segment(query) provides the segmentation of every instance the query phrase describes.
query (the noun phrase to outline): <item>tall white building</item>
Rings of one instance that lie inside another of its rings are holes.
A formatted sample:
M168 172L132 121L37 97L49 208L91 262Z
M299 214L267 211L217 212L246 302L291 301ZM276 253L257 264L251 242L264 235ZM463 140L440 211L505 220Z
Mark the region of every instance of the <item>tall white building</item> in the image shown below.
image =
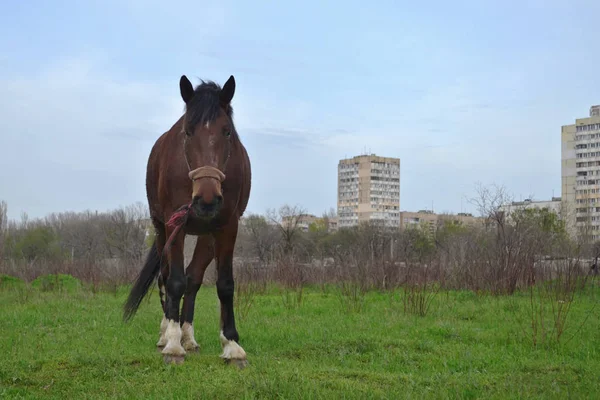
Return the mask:
M400 227L400 158L381 157L371 154L340 160L338 166L338 197L337 208L339 228L354 226L368 221L390 227Z
M595 240L600 240L600 105L590 107L590 116L586 118L576 119L574 124L562 126L561 139L561 176L561 186L563 205L567 213L567 226L574 232L584 232Z

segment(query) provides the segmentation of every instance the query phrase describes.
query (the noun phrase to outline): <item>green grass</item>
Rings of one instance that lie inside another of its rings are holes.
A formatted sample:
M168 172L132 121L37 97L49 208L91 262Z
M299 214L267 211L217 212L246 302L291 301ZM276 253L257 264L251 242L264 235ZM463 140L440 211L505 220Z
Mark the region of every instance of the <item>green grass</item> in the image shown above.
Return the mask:
M155 347L161 317L156 289L129 325L121 323L121 310L128 288L120 288L117 292L49 291L20 287L0 290L0 398L87 398L267 398L358 398L470 399L543 398L597 398L600 394L600 324L596 304L600 299L594 288L576 296L563 341L535 348L528 333L529 298L525 295L498 298L477 296L468 292L439 293L426 317L407 316L403 311L401 294L367 293L362 309L354 312L344 306L335 290L307 289L300 307L286 308L276 288L256 298L246 317L237 321L242 345L248 354L250 365L244 370L225 365L220 358L218 301L214 287L203 287L198 297L195 322L196 338L201 347L200 352L189 354L183 365L165 365Z

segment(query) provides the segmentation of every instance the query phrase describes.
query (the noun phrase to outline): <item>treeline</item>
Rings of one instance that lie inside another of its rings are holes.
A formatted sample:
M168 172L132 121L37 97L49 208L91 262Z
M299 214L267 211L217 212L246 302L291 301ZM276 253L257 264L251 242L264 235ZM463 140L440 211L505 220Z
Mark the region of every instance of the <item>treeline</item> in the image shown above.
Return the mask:
M251 214L242 217L234 260L237 279L241 286L249 282L259 286L274 283L296 290L307 284L339 284L350 292L357 293L373 289L388 290L400 287L433 287L471 290L496 294L508 294L541 280L555 279L558 273L570 277L588 274L598 248L595 244L570 238L560 217L547 210L532 209L517 211L508 216L498 212L499 205L506 203L507 198L500 193L485 189L475 203L484 217L477 223L466 225L450 217L441 219L437 226L417 225L403 231L368 224L346 229L332 230L328 220L335 216L331 211L307 226L302 223L305 212L301 207L286 205L277 210L269 210L265 215ZM153 238L153 229L149 223L147 207L141 203L108 212L59 213L31 221L24 215L19 222L6 221L6 203L0 205L0 272L29 280L46 273L67 273L88 282L129 283L137 274ZM186 260L190 260L195 241L192 236L186 239ZM214 280L214 267L207 270L206 281Z
M281 223L288 216L301 214L301 210L285 206L279 212L278 217L253 215L247 217L242 228L238 251L246 271L254 271L254 275L270 273L264 280L271 280L290 285L353 282L359 285L361 290L379 289L386 290L409 284L439 284L446 288L465 289L501 294L509 294L540 279L546 279L566 266L574 273L585 273L590 266L581 258L593 255L593 246L585 246L569 237L564 224L557 215L545 209L531 209L516 211L508 218L501 213L489 212L488 217L470 225L466 225L450 216L443 218L433 227L425 223L401 231L365 223L359 226L334 232L329 231L325 222L311 224L306 232L291 224Z
M16 276L27 280L31 280L42 274L55 273L69 273L83 280L95 282L104 280L119 281L127 281L137 273L138 267L147 250L148 215L147 208L140 203L106 212L67 212L50 214L44 218L30 219L26 214L22 214L20 221L7 221L7 204L0 201L0 273Z

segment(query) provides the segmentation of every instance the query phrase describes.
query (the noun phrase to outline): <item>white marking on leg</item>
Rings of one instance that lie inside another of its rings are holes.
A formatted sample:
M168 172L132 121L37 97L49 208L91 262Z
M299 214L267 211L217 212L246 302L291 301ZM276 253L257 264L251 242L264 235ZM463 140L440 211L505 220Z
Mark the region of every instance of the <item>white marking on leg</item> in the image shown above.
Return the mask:
M167 340L167 344L163 350L162 353L167 355L182 356L186 354L185 349L181 346L182 331L179 323L172 320L168 320L167 329L166 327L165 336Z
M165 299L165 294L164 287L163 285L159 285L159 289L160 299L164 301Z
M165 334L168 324L168 322L164 314L160 325L160 337L156 345L158 347L162 347L166 345L167 343L167 339Z
M194 329L192 324L188 322L184 322L182 329L183 332L182 343L183 346L186 351L190 351L199 348L199 346L195 340L194 335Z
M243 348L237 343L233 340L228 340L224 335L222 330L220 333L220 338L223 349L223 352L220 357L225 359L246 360L246 354Z

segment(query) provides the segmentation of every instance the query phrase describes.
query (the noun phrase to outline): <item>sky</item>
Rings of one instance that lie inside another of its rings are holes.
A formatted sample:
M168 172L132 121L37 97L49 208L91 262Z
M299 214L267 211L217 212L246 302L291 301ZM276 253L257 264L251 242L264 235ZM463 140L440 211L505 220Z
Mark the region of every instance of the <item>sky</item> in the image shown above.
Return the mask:
M25 2L5 2L0 18L0 198L8 203L9 218L18 219L23 211L34 218L61 211L108 210L146 200L145 177L147 158L155 140L172 126L184 110L177 83L183 73L196 85L203 79L223 83L234 74L237 88L232 104L236 126L252 163L252 190L247 212L262 213L285 204L298 205L317 216L337 205L337 161L367 152L401 159L401 210L433 209L437 212L476 211L468 199L475 197L476 184L504 186L514 198L546 199L560 195L560 127L588 115L590 106L600 103L599 1L432 1L426 2L384 1L196 1L170 2L150 0L58 1L33 0Z

